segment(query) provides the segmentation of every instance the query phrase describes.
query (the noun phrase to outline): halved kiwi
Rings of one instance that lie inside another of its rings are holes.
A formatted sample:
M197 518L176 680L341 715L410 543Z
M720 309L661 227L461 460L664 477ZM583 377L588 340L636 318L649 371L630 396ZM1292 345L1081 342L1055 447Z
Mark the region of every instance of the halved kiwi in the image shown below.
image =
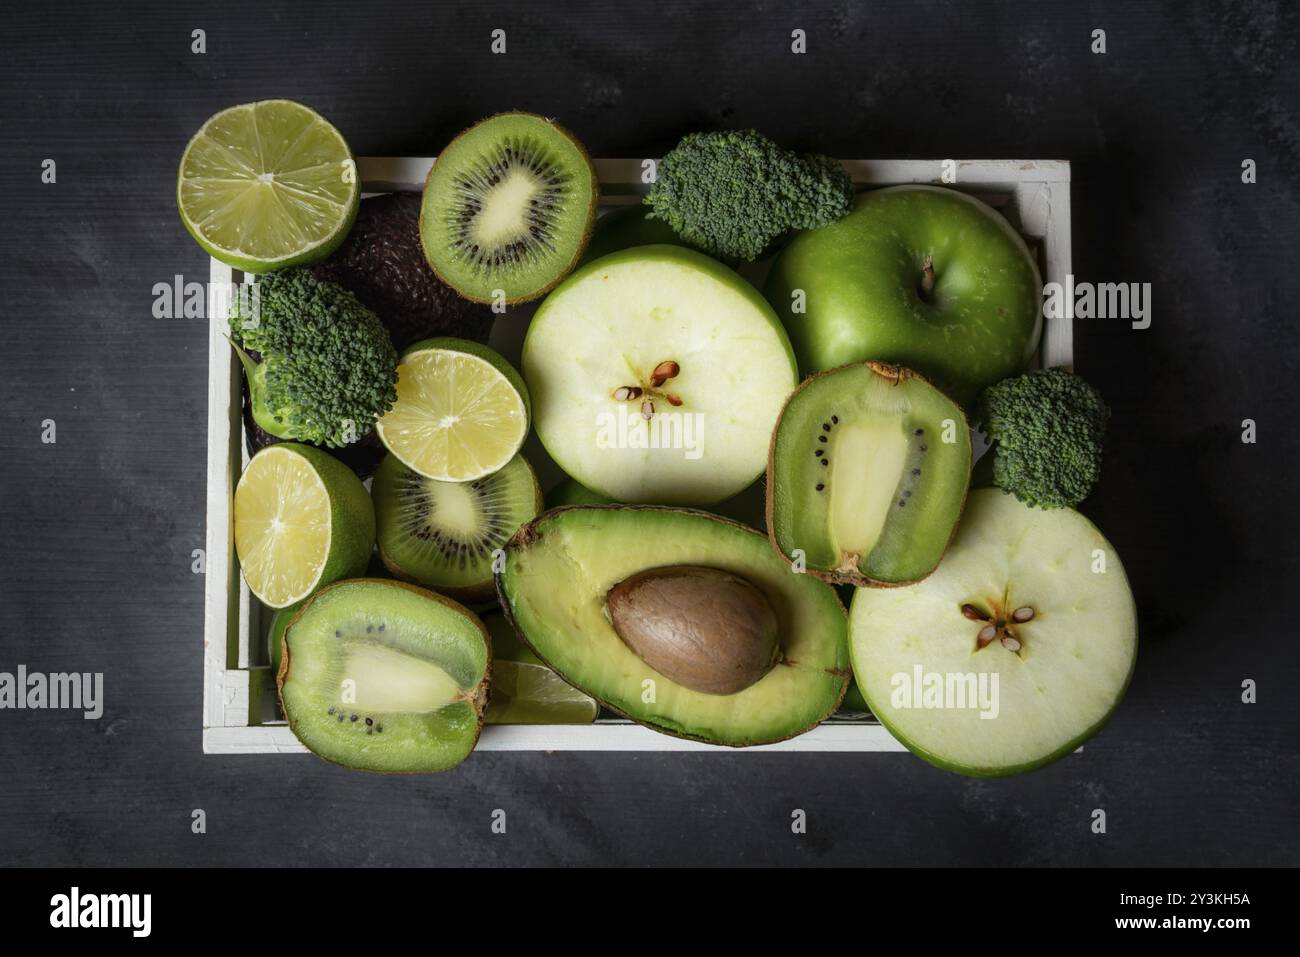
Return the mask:
M494 554L504 547L516 530L542 511L542 496L534 471L522 455L517 455L497 472L480 479L461 483L437 481L421 475L390 454L382 461L375 474L371 491L375 506L379 552L386 567L396 576L437 590L464 601L477 602L492 598Z
M373 579L350 579L327 587L309 599L284 631L284 654L276 677L282 708L291 729L303 744L323 759L351 768L388 772L425 772L451 769L469 755L477 742L486 706L491 659L489 635L479 618L455 601L404 583Z
M421 240L429 263L440 278L466 298L479 302L521 302L539 298L575 267L590 237L598 203L598 180L589 155L572 134L544 117L515 111L490 117L457 136L438 157L426 181L420 220Z
M772 545L791 562L802 559L808 572L831 582L858 585L903 584L923 579L939 563L959 518L969 483L972 451L968 424L960 407L915 372L898 367L869 361L809 377L790 397L774 430L767 476L767 521Z

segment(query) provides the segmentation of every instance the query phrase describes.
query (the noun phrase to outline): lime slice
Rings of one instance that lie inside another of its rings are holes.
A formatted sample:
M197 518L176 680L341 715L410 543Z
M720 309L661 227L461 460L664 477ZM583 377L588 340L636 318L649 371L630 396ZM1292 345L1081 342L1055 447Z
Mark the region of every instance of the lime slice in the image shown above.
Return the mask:
M409 347L398 366L397 403L377 421L376 430L384 445L405 465L430 479L452 482L470 482L500 470L516 455L527 434L531 411L522 377L499 354L484 346L464 340L446 338L426 340Z
M210 118L188 144L180 164L176 201L184 225L208 254L238 269L256 273L323 259L343 241L357 213L360 189L352 155L339 131L311 109L288 100L270 100L228 108Z
M588 724L594 721L599 711L599 704L592 698L566 682L544 664L516 635L513 628L501 614L490 614L483 618L491 636L493 657L489 704L485 717L487 724Z
M375 541L374 513L368 496L359 479L342 463L318 449L288 442L271 445L253 457L240 479L234 495L234 526L235 546L245 579L252 593L267 606L279 609L304 599L321 586L342 578L363 574Z

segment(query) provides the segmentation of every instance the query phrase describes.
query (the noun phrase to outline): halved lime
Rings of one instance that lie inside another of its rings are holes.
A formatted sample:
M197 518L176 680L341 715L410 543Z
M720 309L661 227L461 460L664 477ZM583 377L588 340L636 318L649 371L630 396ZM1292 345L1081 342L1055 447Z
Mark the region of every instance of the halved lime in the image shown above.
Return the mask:
M282 608L304 599L318 588L339 579L364 573L375 542L375 519L369 496L354 472L322 450L288 442L271 445L255 455L239 480L234 497L234 533L236 550L246 582L255 596L270 608Z
M211 117L188 144L180 163L176 202L185 227L210 255L236 268L255 273L316 261L327 256L343 241L358 211L360 188L351 151L338 130L310 108L288 100L268 100L229 108Z
M526 386L516 370L498 353L479 344L451 337L420 341L406 350L398 367L397 403L376 422L376 431L385 446L405 465L422 475L439 481L470 482L500 470L516 455L528 432L530 408Z

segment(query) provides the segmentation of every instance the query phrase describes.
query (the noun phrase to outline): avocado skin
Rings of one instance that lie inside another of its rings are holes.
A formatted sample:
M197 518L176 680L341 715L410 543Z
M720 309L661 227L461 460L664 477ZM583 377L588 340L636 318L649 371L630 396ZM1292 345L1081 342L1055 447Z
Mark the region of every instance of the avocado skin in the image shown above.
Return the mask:
M400 192L362 199L355 224L342 245L326 260L310 268L317 278L338 282L381 318L399 353L412 343L425 338L452 336L486 344L493 324L490 311L464 299L436 276L425 260L419 236L420 195L415 193Z

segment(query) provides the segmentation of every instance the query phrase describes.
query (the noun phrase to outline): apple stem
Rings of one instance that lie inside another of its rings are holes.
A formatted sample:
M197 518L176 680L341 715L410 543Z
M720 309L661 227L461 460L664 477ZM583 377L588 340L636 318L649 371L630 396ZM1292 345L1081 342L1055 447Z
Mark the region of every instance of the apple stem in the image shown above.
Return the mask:
M925 255L923 262L923 268L920 288L921 298L927 302L930 300L934 285L935 277L932 258L930 255Z

